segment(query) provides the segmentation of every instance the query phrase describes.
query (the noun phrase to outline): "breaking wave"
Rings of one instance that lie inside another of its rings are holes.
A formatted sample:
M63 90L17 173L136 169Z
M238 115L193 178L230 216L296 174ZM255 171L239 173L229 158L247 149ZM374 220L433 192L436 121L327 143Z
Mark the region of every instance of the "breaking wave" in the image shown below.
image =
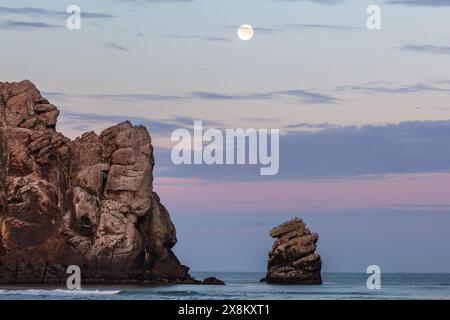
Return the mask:
M0 289L0 295L32 296L66 297L83 296L111 295L119 294L121 290L73 290L55 289L51 290L39 289L30 289L16 290L12 290Z

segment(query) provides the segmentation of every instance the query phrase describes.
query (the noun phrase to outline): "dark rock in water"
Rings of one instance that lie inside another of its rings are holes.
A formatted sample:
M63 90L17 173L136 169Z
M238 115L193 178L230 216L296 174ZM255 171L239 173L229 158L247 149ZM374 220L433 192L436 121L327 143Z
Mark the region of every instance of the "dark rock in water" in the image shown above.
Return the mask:
M295 218L271 230L270 234L273 238L277 238L269 254L268 271L265 279L267 283L290 284L304 284L309 285L322 283L321 272L321 260L320 256L316 254L316 244L319 237L317 233L311 233L302 220Z
M259 280L260 283L264 283L268 281L267 280L265 277Z
M72 141L55 130L59 110L45 99L31 82L23 81L18 83L0 83L0 283L64 283L67 278L66 270L69 265L79 265L83 283L191 283L195 281L188 273L188 268L182 265L171 250L177 241L175 229L168 212L153 189L153 150L150 136L145 127L124 122L105 130L99 134L89 132Z
M203 282L194 278L189 278L191 279L185 279L172 281L171 284L182 284L197 285L201 285L202 283Z
M214 277L207 277L209 278L205 278L202 283L204 285L224 285L226 284L222 281Z

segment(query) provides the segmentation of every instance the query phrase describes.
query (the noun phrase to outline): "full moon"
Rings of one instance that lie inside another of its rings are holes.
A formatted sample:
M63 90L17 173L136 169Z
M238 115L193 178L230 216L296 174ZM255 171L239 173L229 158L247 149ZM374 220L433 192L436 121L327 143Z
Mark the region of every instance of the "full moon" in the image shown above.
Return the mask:
M253 36L254 35L254 31L252 26L247 24L244 24L239 27L237 32L238 36L241 40L246 41L250 40Z

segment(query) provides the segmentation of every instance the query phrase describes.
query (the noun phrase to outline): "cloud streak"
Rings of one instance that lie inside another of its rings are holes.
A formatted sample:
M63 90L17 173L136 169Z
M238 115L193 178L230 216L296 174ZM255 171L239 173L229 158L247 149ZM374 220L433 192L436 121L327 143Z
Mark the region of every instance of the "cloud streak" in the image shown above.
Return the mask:
M168 35L164 35L164 37L172 39L187 40L196 40L194 39L212 42L231 42L231 40L227 38L223 37L215 36L208 36L192 35L188 35L170 34L166 34Z
M428 45L420 45L408 44L401 47L404 50L421 53L439 54L442 55L450 55L450 47L448 46Z
M136 101L140 102L151 101L181 101L189 100L212 101L241 101L276 100L286 100L311 104L334 104L339 102L339 99L331 95L315 91L297 89L287 90L262 92L240 93L231 93L233 94L202 91L196 91L175 95L165 95L149 93L131 93L109 94L74 95L52 92L51 94L57 99L65 99L67 100L77 98L97 99L115 101L113 100L124 101Z
M192 0L119 0L120 2L129 3L136 5L156 4L186 4L193 3L196 1Z
M332 30L337 31L348 31L365 30L365 28L356 26L341 25L319 24L304 24L292 23L290 24L277 25L260 27L254 26L254 31L259 34L271 34L277 32L281 32L289 30L319 30L317 31L323 30L328 31ZM228 29L233 30L237 29L237 26L233 25L227 25L223 27Z
M106 43L105 46L106 47L110 49L121 51L128 51L128 49L123 46L122 45L115 42L108 42L110 43Z
M334 5L344 3L344 0L272 0L270 1L283 2L309 2L324 5Z
M16 15L34 17L66 18L69 15L64 11L60 11L41 8L31 7L8 7L0 6L0 15ZM114 16L109 14L89 12L82 11L81 14L82 18L91 19L103 19L114 18Z
M442 81L437 81L429 84L423 83L419 83L406 85L402 85L391 82L371 82L363 84L357 85L347 85L338 87L336 90L340 92L344 92L348 91L352 92L356 92L364 94L393 94L397 95L402 94L429 93L450 93L450 88L443 87L446 83Z
M135 103L135 102L142 103L154 101L166 102L179 101L209 101L213 102L228 101L265 101L270 100L290 103L319 104L330 105L339 104L345 101L345 94L354 93L369 95L380 94L402 95L435 93L436 94L450 94L450 80L440 80L427 83L422 82L410 84L404 84L388 81L369 82L360 84L352 84L339 86L326 89L290 89L271 91L229 93L206 91L194 91L183 93L169 94L147 93L121 93L107 94L103 93L83 95L84 94L70 94L59 92L50 92L46 93L49 97L62 102L84 99L126 102ZM107 44L111 49L125 51L127 49L119 44L113 43ZM344 98L339 96L344 94Z
M27 22L21 21L7 20L5 21L0 21L0 30L13 30L26 31L35 30L54 29L61 28L61 26L57 25L39 22Z
M411 6L420 6L439 7L443 7L450 6L450 0L393 0L389 1L386 1L386 4L398 5Z
M284 25L284 27L294 29L302 29L300 28L307 29L316 29L335 30L363 30L365 29L361 27L351 26L337 25L317 24L286 24L288 25Z

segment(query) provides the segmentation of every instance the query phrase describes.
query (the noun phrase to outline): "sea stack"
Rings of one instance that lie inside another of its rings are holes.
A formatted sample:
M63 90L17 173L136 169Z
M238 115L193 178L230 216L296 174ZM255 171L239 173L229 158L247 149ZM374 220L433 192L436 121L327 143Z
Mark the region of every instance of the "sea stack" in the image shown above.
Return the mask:
M322 283L321 272L321 257L316 252L316 244L319 238L318 233L312 233L305 223L301 219L295 218L271 230L270 235L276 240L269 254L268 270L265 280L267 283L278 284L292 284L313 285Z
M80 266L82 283L196 283L171 250L177 241L175 228L166 209L153 189L153 150L149 133L144 126L134 126L129 122L124 122L109 128L100 133L89 132L72 141L55 130L59 110L42 96L36 87L29 80L16 83L0 83L0 283L17 284L40 283L59 284L66 282L68 265Z

